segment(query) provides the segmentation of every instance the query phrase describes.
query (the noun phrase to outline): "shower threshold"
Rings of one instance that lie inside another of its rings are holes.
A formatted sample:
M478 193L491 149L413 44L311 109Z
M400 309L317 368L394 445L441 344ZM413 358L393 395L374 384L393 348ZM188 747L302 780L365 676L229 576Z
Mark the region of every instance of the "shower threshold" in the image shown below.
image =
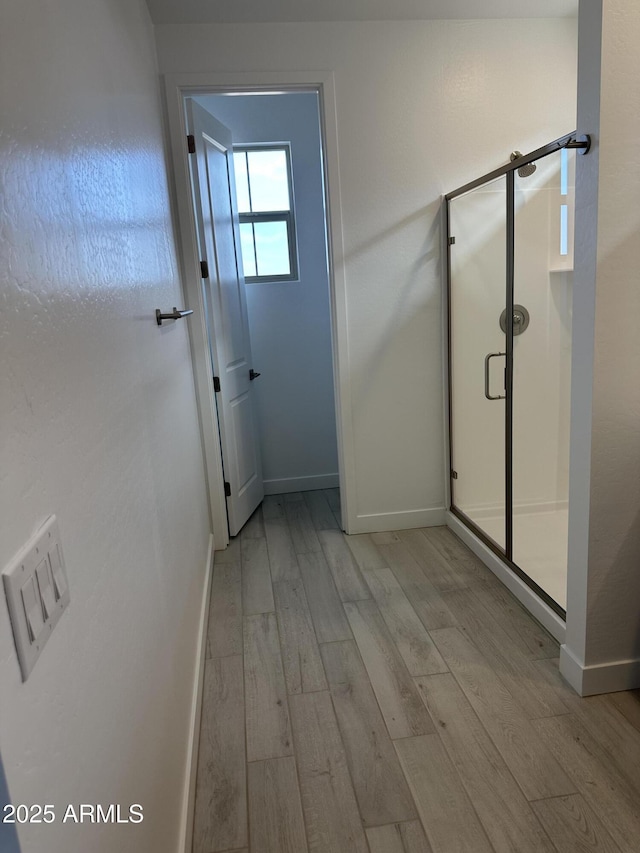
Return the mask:
M564 610L566 610L567 588L568 510L564 507L550 511L522 513L514 512L513 519L513 561ZM476 516L471 510L467 516L494 541L499 542L504 538L504 516Z
M565 642L566 626L566 611L532 578L513 562L507 559L496 544L471 517L452 506L445 514L445 523L449 528L493 573L518 600L533 617L561 644ZM491 517L486 514L481 518L483 527L487 517ZM537 512L529 515L541 515Z

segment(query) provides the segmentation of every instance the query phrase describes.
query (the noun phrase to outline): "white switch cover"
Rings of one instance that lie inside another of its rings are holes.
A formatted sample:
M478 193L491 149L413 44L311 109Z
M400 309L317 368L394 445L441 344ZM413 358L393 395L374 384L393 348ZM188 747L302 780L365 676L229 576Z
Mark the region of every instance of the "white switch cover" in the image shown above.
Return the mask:
M22 603L27 623L30 644L35 643L41 635L45 622L41 602L34 578L32 575L23 586L21 590Z
M3 571L3 578L17 653L24 682L27 678L37 659L70 599L64 559L56 517L51 515Z
M54 588L51 576L51 571L49 558L47 555L36 568L36 578L42 604L42 609L44 620L48 619L53 615L56 604L56 597L54 593Z

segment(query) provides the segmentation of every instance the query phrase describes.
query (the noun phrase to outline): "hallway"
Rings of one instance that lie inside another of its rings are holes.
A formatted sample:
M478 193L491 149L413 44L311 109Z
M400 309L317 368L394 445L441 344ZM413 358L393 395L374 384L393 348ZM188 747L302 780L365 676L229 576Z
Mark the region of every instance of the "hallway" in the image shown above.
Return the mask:
M560 679L557 666L558 646L494 577L445 527L347 537L338 529L338 489L267 497L229 549L216 555L213 578L195 809L194 853L330 853L491 853L570 853L574 851L636 851L640 828L640 696L639 691L580 699Z

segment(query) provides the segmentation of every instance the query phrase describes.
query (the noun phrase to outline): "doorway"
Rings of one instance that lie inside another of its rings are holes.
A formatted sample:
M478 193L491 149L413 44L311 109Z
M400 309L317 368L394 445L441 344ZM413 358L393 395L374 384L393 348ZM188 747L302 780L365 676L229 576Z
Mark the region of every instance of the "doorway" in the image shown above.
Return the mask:
M260 378L255 383L255 398L265 495L338 488L339 484L328 265L318 92L288 92L279 94L220 94L196 96L195 100L231 130L235 152L236 182L252 354Z
M254 281L255 269L250 269L246 292L253 353L252 373L261 377L254 383L260 451L262 450L265 494L337 490L342 484L340 459L345 447L338 439L341 410L333 378L340 373L336 351L341 330L331 327L335 309L335 273L331 266L326 178L327 157L323 147L323 128L321 86L303 88L253 91L224 90L220 87L179 92L183 105L189 97L233 131L234 144L258 149L285 143L291 149L291 173L299 272L286 280ZM220 426L220 397L215 392L206 400L199 393L203 439L206 460L216 549L226 546L229 531L221 530L222 508L217 486L225 480L224 448L215 447L211 439L211 420ZM194 356L195 369L206 382L205 333L210 336L211 330L199 328L192 335L192 352L200 348L199 358ZM287 115L303 129L306 140L294 139L290 128L277 124L277 115ZM193 208L186 229L182 213L180 219L184 249L185 230L193 231ZM202 417L202 409L213 403L213 418ZM258 128L267 116L269 127ZM191 232L188 243L195 243Z

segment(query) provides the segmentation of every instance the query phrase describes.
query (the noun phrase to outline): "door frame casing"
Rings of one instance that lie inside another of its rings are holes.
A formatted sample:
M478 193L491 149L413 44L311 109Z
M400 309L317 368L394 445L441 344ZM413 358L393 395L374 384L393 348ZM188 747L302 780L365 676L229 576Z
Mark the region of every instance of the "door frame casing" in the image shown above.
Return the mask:
M320 127L323 156L325 206L333 362L333 370L342 526L346 533L353 529L355 498L355 459L352 427L350 375L348 351L346 286L334 73L329 71L312 72L218 72L174 73L164 75L169 138L177 214L179 251L185 300L194 313L190 327L190 341L208 493L210 517L216 550L224 549L229 542L222 458L216 402L209 351L208 332L203 301L200 262L186 142L187 129L183 99L193 95L222 93L232 91L240 93L275 90L279 92L316 92L319 98Z

